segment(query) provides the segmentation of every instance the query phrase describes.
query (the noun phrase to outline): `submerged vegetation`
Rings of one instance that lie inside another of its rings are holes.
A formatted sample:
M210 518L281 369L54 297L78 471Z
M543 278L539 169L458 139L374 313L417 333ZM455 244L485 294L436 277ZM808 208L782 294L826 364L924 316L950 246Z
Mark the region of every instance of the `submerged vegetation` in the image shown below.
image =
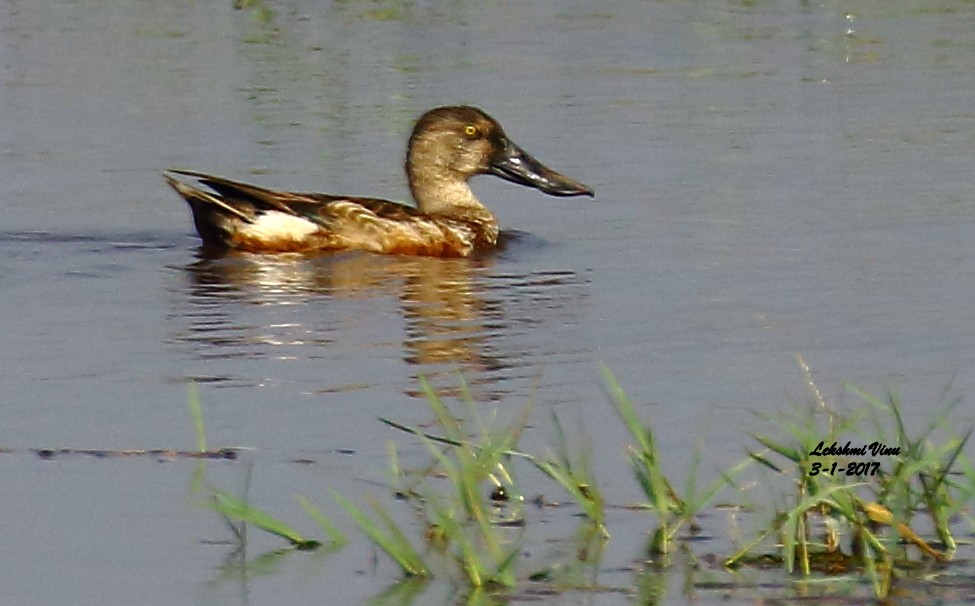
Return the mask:
M752 434L757 447L703 488L696 486L700 454L690 461L682 491L662 472L664 456L651 430L608 369L602 371L612 406L632 438L626 458L645 500L626 509L648 514L647 564L666 569L676 548L700 563L691 546L701 515L715 509L715 498L725 492L766 503L767 510L736 503L725 507L767 517L736 551L711 566L732 574L778 566L798 582L819 578L859 585L866 577L876 598L886 598L901 578L917 581L945 567L956 549L954 522L973 520L965 509L975 494L975 468L963 452L972 430L956 435L950 422L951 406L937 412L922 432L909 433L897 395L880 398L852 385L848 388L865 403L856 415L840 414L826 403L803 365L814 400L807 406L770 420L774 435ZM436 429L423 431L386 418L380 421L418 440L430 457L418 470L402 469L396 447L390 445L391 496L408 505L416 524L401 525L381 500L370 499L365 509L333 490L329 493L365 536L400 568L406 579L442 578L470 593L509 591L538 581L561 590L605 591L577 578L572 565L524 565L523 547L532 530L524 509L532 503L544 505L542 496L529 501L517 476L528 469L538 470L569 497L584 519L576 544L576 562L596 561L611 533L605 515L608 506L594 474L590 449L571 444L554 410L548 415L555 435L546 455L529 454L519 447L534 406L529 401L509 423L486 422L468 394L464 410L452 410L426 382L422 383ZM297 549L319 549L324 543L304 537L274 516L206 483L201 472L197 486L206 496L206 506L222 515L242 549L248 524L275 535ZM306 498L299 497L302 506L323 532L328 548L340 549L348 541L335 523ZM202 413L194 391L189 398L200 450L207 450ZM650 587L624 589L642 599Z

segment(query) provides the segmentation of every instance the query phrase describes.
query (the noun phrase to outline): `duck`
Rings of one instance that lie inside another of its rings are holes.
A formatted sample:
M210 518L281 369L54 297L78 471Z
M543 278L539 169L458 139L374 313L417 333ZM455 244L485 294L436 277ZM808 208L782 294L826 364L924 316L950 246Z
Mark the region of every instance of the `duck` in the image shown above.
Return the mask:
M592 189L543 165L509 139L501 125L484 111L474 106L447 106L430 109L417 120L408 142L405 169L414 205L378 198L278 191L191 170L171 169L162 173L168 184L188 203L203 246L257 253L302 253L318 251L362 250L381 254L463 257L498 246L499 226L496 217L477 199L468 182L474 176L488 174L559 197L582 196L595 197Z

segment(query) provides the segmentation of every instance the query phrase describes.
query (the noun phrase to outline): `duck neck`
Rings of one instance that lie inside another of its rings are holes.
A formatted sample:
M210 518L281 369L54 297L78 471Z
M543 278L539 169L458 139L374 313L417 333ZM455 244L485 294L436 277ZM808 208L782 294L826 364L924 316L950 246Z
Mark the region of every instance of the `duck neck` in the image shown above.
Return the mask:
M496 220L491 212L477 199L469 185L465 180L450 177L451 173L447 167L435 164L421 163L422 169L411 163L407 167L410 190L419 210L426 214L460 219L478 223L496 225Z

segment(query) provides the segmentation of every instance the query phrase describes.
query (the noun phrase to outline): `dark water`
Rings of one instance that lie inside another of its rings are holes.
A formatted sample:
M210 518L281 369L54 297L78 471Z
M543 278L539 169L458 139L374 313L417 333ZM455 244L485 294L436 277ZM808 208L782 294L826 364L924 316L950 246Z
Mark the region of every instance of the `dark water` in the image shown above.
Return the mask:
M424 450L376 422L379 415L418 425L431 417L420 395L420 376L449 396L464 382L478 403L512 414L534 397L538 416L521 446L544 452L548 404L596 446L596 468L610 501L624 503L638 498L622 457L626 438L603 394L597 364L607 364L654 425L678 475L700 438L707 438L706 469L728 465L743 455L753 411L773 411L807 397L795 355L804 355L825 395L855 407L841 381L900 390L910 421L920 422L946 388L964 396L975 382L975 206L971 202L971 160L975 155L975 8L965 2L616 2L270 2L234 11L232 2L1 2L0 7L0 307L2 311L0 441L4 494L0 566L20 572L3 583L4 603L195 603L361 603L397 580L395 570L358 538L346 551L328 556L290 554L245 578L219 567L232 551L219 518L195 505L192 461L68 456L44 462L30 448L193 448L195 441L186 406L188 381L198 384L211 445L244 447L255 468L250 493L256 502L314 533L292 494L304 493L340 518L323 489L384 494L387 441L397 439L408 457ZM504 251L476 260L413 259L342 253L302 258L208 257L198 250L188 211L158 175L167 166L194 168L275 187L407 199L401 156L413 119L431 106L478 104L501 121L512 138L547 164L595 187L596 201L554 199L484 177L474 187L511 232ZM638 556L646 523L618 512L600 582L623 585L636 582L623 567ZM243 484L244 465L216 462L207 473L227 488ZM619 594L569 595L545 603L627 604ZM254 536L254 556L281 545L277 540ZM674 578L668 600L683 604L681 579ZM575 521L539 512L569 534ZM449 588L434 586L428 598L444 602ZM702 591L694 599L720 601L722 593Z

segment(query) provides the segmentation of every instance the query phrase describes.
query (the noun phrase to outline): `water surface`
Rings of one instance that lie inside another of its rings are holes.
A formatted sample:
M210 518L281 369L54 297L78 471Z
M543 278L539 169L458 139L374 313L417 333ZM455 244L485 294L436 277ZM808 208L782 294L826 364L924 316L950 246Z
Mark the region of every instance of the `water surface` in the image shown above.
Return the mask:
M229 2L28 3L0 1L0 187L5 213L0 233L3 393L0 467L9 493L2 524L4 569L28 571L4 584L10 603L319 603L325 590L344 603L361 603L397 580L396 571L382 559L376 569L362 537L340 555L306 560L294 553L245 583L218 568L232 550L219 520L193 503L193 462L69 457L44 462L30 452L37 448L193 448L194 438L185 405L190 380L200 388L211 444L247 447L253 500L314 532L291 495L305 493L329 508L325 485L355 496L383 493L387 440L398 439L406 457L421 458L424 448L378 424L379 415L419 425L431 418L417 383L424 376L448 396L465 384L479 405L512 414L532 398L537 412L523 447L544 451L548 405L596 446L596 469L611 500L622 504L638 498L622 458L626 436L606 403L597 364L607 363L652 422L678 476L700 437L709 438L705 466L710 472L743 456L754 411L773 411L807 397L795 356L804 355L825 395L856 407L841 381L900 390L911 422L919 424L946 388L964 395L975 382L975 239L975 207L970 202L975 9L962 2L861 2L854 9L836 2L557 2L523 4L281 1L235 10ZM460 103L478 104L504 124L511 138L551 166L595 187L596 201L554 199L483 176L473 186L512 234L504 251L475 260L410 259L354 253L302 257L208 256L198 249L188 210L158 175L166 167L193 168L274 187L408 199L401 158L412 121L429 107ZM625 567L639 557L643 520L617 512L615 538L601 568L604 584L636 582ZM244 465L221 462L208 472L229 488L243 484ZM627 603L622 595L576 596L580 603ZM572 533L569 514L536 513ZM273 539L255 538L254 554L279 545ZM700 591L697 601L722 600L720 592ZM667 599L683 604L678 578Z

